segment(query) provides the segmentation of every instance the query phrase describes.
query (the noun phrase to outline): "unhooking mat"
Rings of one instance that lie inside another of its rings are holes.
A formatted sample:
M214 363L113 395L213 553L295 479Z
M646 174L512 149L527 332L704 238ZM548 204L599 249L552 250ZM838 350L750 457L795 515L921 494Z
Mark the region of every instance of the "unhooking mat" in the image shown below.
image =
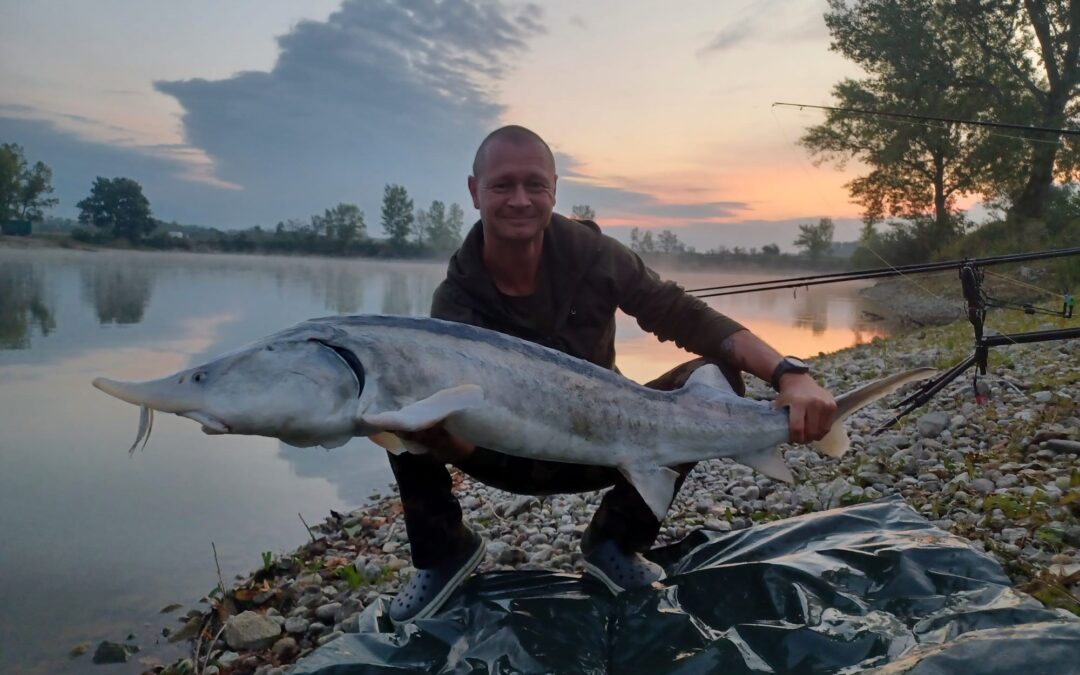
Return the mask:
M650 558L664 565L668 576L661 588L632 591L613 597L601 583L574 575L524 571L479 574L469 579L435 617L394 629L386 615L387 599L373 603L361 616L359 633L346 635L318 649L299 663L293 673L309 675L399 675L403 673L499 673L616 674L863 673L1053 675L1080 673L1080 620L1068 613L1043 607L1037 600L1013 590L1001 567L989 556L970 547L966 541L934 527L897 497L769 523L728 534L699 530L675 544L649 552Z

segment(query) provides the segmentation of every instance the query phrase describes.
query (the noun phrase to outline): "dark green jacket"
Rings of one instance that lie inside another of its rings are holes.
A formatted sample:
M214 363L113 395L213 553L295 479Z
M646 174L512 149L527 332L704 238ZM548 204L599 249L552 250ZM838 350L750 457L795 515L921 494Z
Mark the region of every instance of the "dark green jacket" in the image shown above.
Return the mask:
M616 308L635 318L640 326L663 341L672 340L687 351L722 361L720 342L744 326L708 307L704 302L689 295L674 282L662 281L636 254L617 241L601 233L596 223L573 221L555 213L545 233L541 263L551 284L555 307L551 324L539 330L523 325L506 306L482 261L483 229L477 221L449 263L447 277L434 292L431 317L480 326L545 345L612 370L615 363L614 337Z

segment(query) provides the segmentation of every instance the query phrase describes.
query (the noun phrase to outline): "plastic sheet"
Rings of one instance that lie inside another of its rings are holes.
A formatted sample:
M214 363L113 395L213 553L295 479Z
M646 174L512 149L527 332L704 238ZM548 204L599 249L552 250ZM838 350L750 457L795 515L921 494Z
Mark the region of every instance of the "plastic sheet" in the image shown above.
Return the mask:
M696 673L908 673L915 674L982 673L993 675L1080 673L1080 620L1068 613L1043 607L1037 600L1013 590L998 563L963 540L936 528L896 498L759 525L733 533L697 531L677 544L651 551L649 557L664 565L669 577L657 588L626 592L614 598L600 582L572 575L525 571L481 574L470 578L435 617L395 628L386 616L387 599L374 603L362 614L359 633L346 635L314 651L292 672L315 675L431 673L635 673L688 675Z

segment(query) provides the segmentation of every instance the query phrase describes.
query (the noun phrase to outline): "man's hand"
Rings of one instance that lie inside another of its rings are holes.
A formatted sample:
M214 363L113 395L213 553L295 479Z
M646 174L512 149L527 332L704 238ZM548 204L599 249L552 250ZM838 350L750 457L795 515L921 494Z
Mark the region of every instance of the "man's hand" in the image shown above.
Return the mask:
M397 432L398 436L405 440L422 445L437 459L445 463L453 464L468 459L475 450L475 445L448 432L443 425L439 425L417 432Z
M790 373L780 377L780 392L773 404L777 408L785 406L789 407L790 441L798 443L806 443L820 439L826 435L833 421L837 407L832 394L820 386L808 374Z

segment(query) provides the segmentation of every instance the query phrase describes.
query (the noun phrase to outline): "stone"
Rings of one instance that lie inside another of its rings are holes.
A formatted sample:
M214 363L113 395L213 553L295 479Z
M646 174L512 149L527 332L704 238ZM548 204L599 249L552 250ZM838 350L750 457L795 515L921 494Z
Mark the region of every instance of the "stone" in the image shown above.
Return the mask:
M290 659L299 652L299 648L295 639L291 637L284 637L275 642L271 649L272 653L280 659Z
M983 496L990 494L996 488L993 482L985 478L979 478L972 481L971 482L968 487L973 491Z
M941 411L934 411L921 416L918 420L916 425L920 435L924 438L935 438L941 435L944 430L948 427L950 421L950 417L948 413Z
M1065 439L1052 439L1045 442L1045 448L1061 454L1072 453L1080 454L1080 441L1069 440Z
M226 621L224 633L227 645L234 650L254 650L268 648L280 634L282 627L271 619L261 614L248 610L238 615L231 616Z
M1039 403L1046 403L1050 402L1053 398L1053 393L1048 391L1038 391L1033 396L1034 400Z
M139 651L139 647L132 645L128 645L106 641L102 641L98 646L92 658L93 664L105 664L126 663L130 655Z
M315 617L324 622L333 622L335 614L342 606L340 602L332 602L319 606L315 611Z

